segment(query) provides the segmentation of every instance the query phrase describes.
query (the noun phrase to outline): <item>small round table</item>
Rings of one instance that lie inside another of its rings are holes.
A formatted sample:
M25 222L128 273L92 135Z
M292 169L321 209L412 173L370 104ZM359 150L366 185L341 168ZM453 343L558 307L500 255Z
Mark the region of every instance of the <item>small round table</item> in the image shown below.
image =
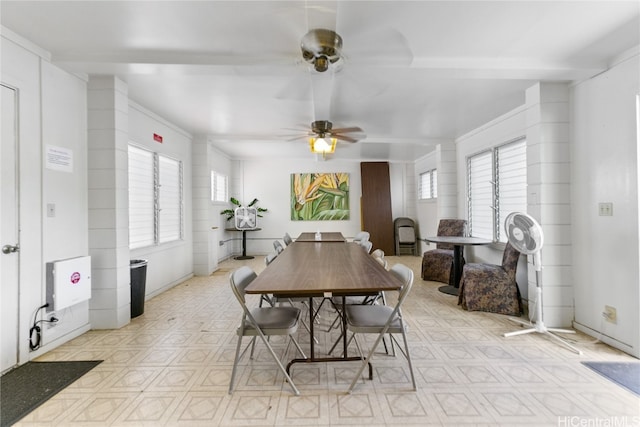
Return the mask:
M454 246L453 267L454 272L453 285L440 286L439 291L450 295L458 295L459 288L462 272L463 247L469 245L486 245L491 243L493 241L481 238L462 236L431 236L424 239L429 242L450 244Z

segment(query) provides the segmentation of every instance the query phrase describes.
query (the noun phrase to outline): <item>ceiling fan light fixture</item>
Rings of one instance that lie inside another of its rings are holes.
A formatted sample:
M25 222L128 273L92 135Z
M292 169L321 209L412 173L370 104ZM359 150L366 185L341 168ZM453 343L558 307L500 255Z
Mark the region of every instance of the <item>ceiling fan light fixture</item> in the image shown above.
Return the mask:
M337 141L337 138L322 136L317 137L312 137L309 139L310 143L310 148L312 153L320 154L324 155L334 153Z

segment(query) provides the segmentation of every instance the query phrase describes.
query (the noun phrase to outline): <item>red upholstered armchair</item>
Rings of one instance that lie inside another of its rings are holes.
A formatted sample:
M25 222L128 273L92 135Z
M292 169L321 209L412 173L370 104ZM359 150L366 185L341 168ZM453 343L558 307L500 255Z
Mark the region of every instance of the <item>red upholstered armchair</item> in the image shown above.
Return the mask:
M451 284L450 281L453 277L452 271L453 267L453 245L438 243L436 249L427 251L423 254L422 267L422 278L425 280L431 280ZM462 219L443 219L439 222L437 236L465 236L467 228L467 221Z
M471 311L483 311L518 316L523 312L520 293L516 281L516 273L520 252L507 242L503 254L502 265L498 265L478 263L472 263L464 265L460 286L458 303L464 309Z

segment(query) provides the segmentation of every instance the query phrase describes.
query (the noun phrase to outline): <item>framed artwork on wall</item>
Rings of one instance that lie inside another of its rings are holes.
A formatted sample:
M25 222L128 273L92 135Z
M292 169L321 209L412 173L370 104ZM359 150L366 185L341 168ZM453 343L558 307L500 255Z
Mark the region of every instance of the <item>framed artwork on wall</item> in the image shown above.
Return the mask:
M325 220L350 220L349 195L349 173L293 173L291 177L291 220L298 221Z

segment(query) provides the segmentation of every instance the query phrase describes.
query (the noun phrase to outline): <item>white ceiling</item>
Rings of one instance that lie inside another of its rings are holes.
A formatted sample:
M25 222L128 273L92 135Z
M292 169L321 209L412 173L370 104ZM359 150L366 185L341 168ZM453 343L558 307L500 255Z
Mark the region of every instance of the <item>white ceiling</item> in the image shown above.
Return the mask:
M0 16L2 25L49 51L53 63L70 71L91 74L115 74L127 83L131 99L194 135L207 134L218 148L235 158L270 156L301 157L311 156L305 140L287 141L315 120L332 120L334 127L359 126L368 136L356 144L341 142L332 158L399 161L416 159L431 151L437 143L454 139L524 103L524 90L538 81L579 81L604 71L618 54L640 45L640 2L636 0L616 1L261 1L1 1ZM301 59L300 40L312 28L331 28L344 38L342 69L316 73Z

